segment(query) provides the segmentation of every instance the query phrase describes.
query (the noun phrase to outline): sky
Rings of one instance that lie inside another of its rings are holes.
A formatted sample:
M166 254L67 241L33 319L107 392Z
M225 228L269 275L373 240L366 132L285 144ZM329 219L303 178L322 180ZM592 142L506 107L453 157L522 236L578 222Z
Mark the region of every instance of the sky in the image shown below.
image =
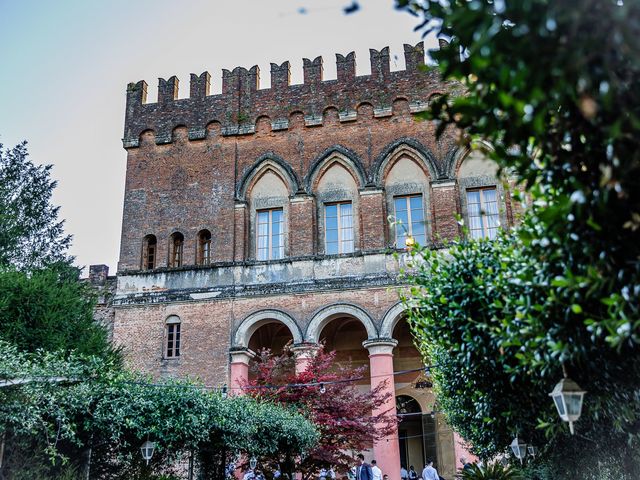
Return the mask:
M302 58L324 57L324 79L336 78L335 53L346 54L355 50L358 76L370 73L368 49L390 46L392 71L404 69L403 44L420 42L420 33L413 32L418 19L393 8L393 0L359 0L360 10L346 16L342 11L352 0L57 0L0 0L0 143L9 148L23 140L28 140L31 160L36 164L53 164L52 176L58 183L52 202L61 207L60 214L67 232L74 236L71 251L78 265L107 264L112 275L116 271L119 252L127 152L122 147L126 84L144 79L149 84L148 101L156 102L158 77L167 78L175 74L180 80L179 99L189 96L189 73L210 72L212 81L211 94L220 93L222 69L260 65L262 89L269 86L270 64L290 60L292 83L302 83ZM424 46L434 49L436 40L428 39Z

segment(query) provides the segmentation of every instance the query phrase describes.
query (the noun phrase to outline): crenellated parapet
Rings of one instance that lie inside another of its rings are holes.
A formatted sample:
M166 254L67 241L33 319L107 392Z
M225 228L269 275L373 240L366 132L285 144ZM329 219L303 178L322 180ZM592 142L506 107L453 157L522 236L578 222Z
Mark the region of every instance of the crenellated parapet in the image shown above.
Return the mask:
M374 119L393 115L393 103L398 99L408 101L410 111L414 113L425 110L431 97L447 89L435 71L424 71L425 55L424 46L421 42L416 45L404 45L406 69L402 71L391 71L389 48L370 49L371 75L356 76L356 52L336 55L337 79L325 81L323 77L323 58L303 59L303 84L292 85L290 79L290 63L271 64L271 88L260 89L260 71L257 65L249 69L239 67L222 71L222 93L210 96L210 75L207 71L200 75L190 74L190 98L178 99L179 80L174 76L159 80L157 103L147 103L147 83L143 81L128 84L125 126L123 142L125 148L138 147L141 133L150 130L154 132L156 144L172 143L174 128L187 127L189 140L205 139L208 134L208 126L216 124L214 131L224 136L254 134L257 120L269 119L272 131L288 129L291 114L303 114L305 128L323 125L324 112L329 108L338 109L340 123L358 120L358 108L364 104L372 105Z

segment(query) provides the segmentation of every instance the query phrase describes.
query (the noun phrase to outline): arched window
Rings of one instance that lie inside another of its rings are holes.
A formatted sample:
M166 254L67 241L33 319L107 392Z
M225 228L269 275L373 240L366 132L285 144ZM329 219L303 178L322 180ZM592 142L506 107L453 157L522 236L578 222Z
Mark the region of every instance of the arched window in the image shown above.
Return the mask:
M169 263L169 267L179 267L183 265L183 254L184 238L183 234L179 232L175 232L170 236Z
M206 230L201 230L198 235L197 265L207 265L211 263L211 231L204 229Z
M165 340L164 357L168 359L171 358L176 358L180 356L181 338L181 322L179 317L175 315L170 315L165 322Z
M250 226L251 236L251 242L250 249L253 253L253 257L258 260L265 261L281 259L286 256L287 244L287 234L288 210L290 190L287 184L278 171L268 168L263 173L251 187L248 194L250 213L252 221Z
M153 235L148 235L143 238L142 264L142 270L151 270L156 267L157 247L157 238Z

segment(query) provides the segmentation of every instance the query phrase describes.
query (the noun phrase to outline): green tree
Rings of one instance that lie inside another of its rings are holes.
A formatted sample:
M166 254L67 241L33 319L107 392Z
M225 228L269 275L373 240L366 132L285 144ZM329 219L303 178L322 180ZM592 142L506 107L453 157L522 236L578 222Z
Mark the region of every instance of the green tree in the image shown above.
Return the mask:
M438 364L434 371L442 405L454 425L471 440L476 451L485 456L498 452L517 431L547 447L542 456L555 478L602 478L598 464L620 478L638 478L637 442L640 429L638 402L640 323L640 48L640 3L609 0L438 1L434 0L399 0L398 5L421 17L421 28L449 40L445 47L432 54L445 80L457 81L460 88L435 100L425 118L439 121L438 131L459 129L462 149L490 144L487 154L523 184L535 206L513 236L493 243L464 242L451 245L447 253L421 252L415 266L412 321L423 350ZM546 395L560 377L562 364L573 378L589 391L577 438L568 436Z
M47 473L42 478L57 478L68 462L77 471L86 472L90 466L91 478L147 478L174 470L177 460L184 459L193 453L201 462L201 479L221 478L220 469L234 452L242 452L252 455L274 456L284 452L296 455L313 447L318 435L314 425L299 414L267 402L261 402L248 397L225 397L218 391L211 391L196 383L185 381L154 382L148 377L123 371L113 360L93 356L63 355L42 350L32 354L21 352L10 344L0 341L3 357L0 367L0 380L23 382L0 389L0 433L8 439L8 443L22 448L8 448L4 474L13 479L12 466L20 470L27 467L15 462L11 455L22 457L26 447L32 459L49 458L48 465L30 465ZM148 439L156 443L155 452L148 468L140 454L140 445Z
M32 352L41 349L49 351L77 352L81 354L103 355L112 353L105 326L94 322L95 292L89 284L78 279L79 270L65 263L61 263L44 268L35 270L28 273L12 269L0 271L0 338L13 343L21 349Z
M59 207L53 206L50 202L52 193L57 183L50 178L52 165L36 165L28 159L27 143L23 142L11 149L4 149L0 143L0 268L11 266L21 270L28 270L50 264L68 260L66 253L71 241L71 236L63 233L63 221L58 220Z

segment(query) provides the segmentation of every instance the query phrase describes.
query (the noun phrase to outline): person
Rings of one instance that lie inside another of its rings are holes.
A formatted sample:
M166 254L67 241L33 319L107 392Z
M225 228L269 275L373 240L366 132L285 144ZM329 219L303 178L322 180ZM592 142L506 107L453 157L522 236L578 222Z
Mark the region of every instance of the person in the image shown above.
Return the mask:
M415 472L415 467L412 465L410 465L409 472L408 471L409 479L410 480L416 480L418 479L418 475L416 471Z
M318 476L319 480L326 480L327 478L327 471L325 468L321 468Z
M347 480L355 480L356 478L356 468L357 467L353 466L346 472Z
M466 458L461 456L460 461L463 465L462 469L465 471L470 471L472 468L472 464L468 462Z
M371 461L371 468L373 475L373 480L382 480L382 473L381 469L377 466L377 462L375 459Z
M258 469L255 473L255 480L266 480L264 475L263 475L262 471Z
M251 470L251 469L247 471L243 477L243 480L253 480L257 477L256 476L253 470Z
M402 466L401 464L400 475L401 480L408 480L409 476L408 477L408 472L403 464Z
M334 470L333 467L330 467L327 471L327 478L331 480L335 480L336 479L336 475Z
M433 466L433 460L429 459L427 459L425 468L423 469L422 476L423 480L440 480L440 478L438 474L436 469Z
M356 469L356 480L373 480L373 476L372 469L371 465L365 462L363 454L358 454L357 458L358 462Z

